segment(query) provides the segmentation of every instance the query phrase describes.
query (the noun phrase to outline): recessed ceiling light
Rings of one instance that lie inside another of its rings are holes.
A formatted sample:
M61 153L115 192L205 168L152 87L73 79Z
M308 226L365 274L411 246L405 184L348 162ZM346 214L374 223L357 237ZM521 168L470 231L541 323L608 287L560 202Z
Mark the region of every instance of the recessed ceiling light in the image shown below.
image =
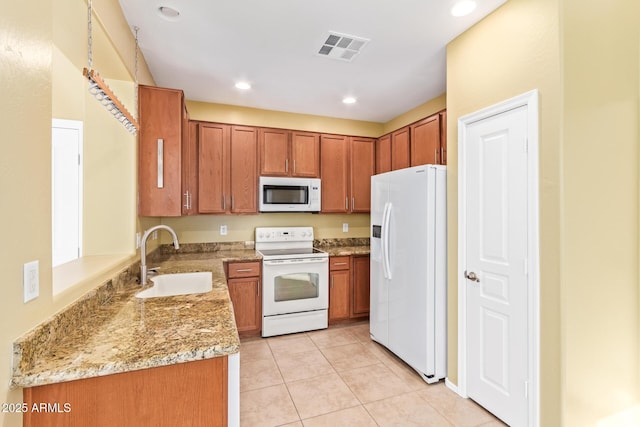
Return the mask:
M342 102L346 104L352 104L356 103L356 99L353 97L347 97L343 98Z
M476 7L476 2L473 0L461 0L454 4L451 10L451 14L456 17L460 17L468 15L474 11Z
M165 18L171 19L175 19L181 14L178 10L171 7L165 6L160 6L158 9L159 13Z
M243 90L247 90L251 88L251 85L247 82L237 82L235 85L236 88L239 89Z

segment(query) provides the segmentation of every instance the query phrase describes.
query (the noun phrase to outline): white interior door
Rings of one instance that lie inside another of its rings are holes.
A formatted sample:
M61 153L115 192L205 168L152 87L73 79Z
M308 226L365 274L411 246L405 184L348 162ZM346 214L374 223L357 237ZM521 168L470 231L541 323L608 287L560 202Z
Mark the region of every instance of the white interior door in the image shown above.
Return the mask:
M511 426L524 426L528 424L529 344L527 269L528 256L527 159L527 106L522 106L467 125L465 139L465 191L466 265L459 266L466 271L466 331L467 395L479 403Z

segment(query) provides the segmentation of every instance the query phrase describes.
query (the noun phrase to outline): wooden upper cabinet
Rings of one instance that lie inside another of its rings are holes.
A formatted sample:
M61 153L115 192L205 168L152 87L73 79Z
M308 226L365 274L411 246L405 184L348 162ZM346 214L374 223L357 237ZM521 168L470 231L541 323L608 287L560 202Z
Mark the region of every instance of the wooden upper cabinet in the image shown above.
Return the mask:
M138 94L139 104L139 117L140 127L139 131L138 180L138 215L143 216L180 216L182 212L182 150L184 99L183 91L140 85Z
M392 170L402 169L410 166L410 128L407 126L396 131L391 134L391 166Z
M192 215L198 213L198 171L197 167L198 163L198 122L187 120L185 128L186 132L183 138L182 157L182 195L183 199L182 208L182 215Z
M420 121L410 126L411 132L410 144L411 148L411 166L416 166L428 164L438 164L440 159L440 134L441 130L439 114L435 114Z
M350 144L350 187L351 199L350 212L370 212L371 177L375 172L375 140L370 138L351 137Z
M391 160L391 134L387 134L377 139L375 149L375 163L376 167L375 170L376 174L392 171Z
M257 176L258 166L257 159L258 155L257 128L211 123L199 123L198 163L198 207L200 213L257 213Z
M292 165L290 165L292 176L303 177L316 178L320 176L320 135L316 133L306 132L292 131L291 136L291 153Z
M266 176L289 176L289 171L290 131L281 129L272 129L260 128L259 133L260 161L261 161L260 174Z
M198 208L200 213L225 213L227 209L227 198L229 191L229 168L231 127L229 125L209 123L199 123L198 152Z
M321 212L339 212L346 213L349 209L349 139L347 136L335 135L321 135L320 144L320 158L322 183L321 196Z
M319 159L320 135L316 133L262 128L259 132L260 160L260 175L267 176L281 176L310 177L315 178L320 176Z
M446 165L447 163L447 117L446 110L440 112L440 126L441 132L440 130L441 144L441 164Z
M258 179L258 164L257 160L258 150L258 130L252 127L236 126L232 126L231 133L230 170L230 194L231 200L230 213L258 213L258 199L257 195Z

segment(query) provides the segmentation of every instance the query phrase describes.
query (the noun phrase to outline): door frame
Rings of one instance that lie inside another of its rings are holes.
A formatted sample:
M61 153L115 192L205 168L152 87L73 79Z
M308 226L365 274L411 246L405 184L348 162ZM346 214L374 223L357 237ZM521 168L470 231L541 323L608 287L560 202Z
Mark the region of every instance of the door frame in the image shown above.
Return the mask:
M466 306L467 302L466 281L463 271L466 264L466 219L467 209L465 200L467 195L466 183L467 157L466 146L468 142L466 138L467 127L476 122L523 106L527 106L527 212L528 218L527 225L528 255L527 259L528 279L528 339L529 353L528 374L530 381L528 392L529 400L528 426L539 426L540 394L540 312L539 249L540 245L539 224L539 129L538 90L536 89L464 116L458 119L458 269L457 273L458 295L458 383L454 390L462 397L467 397L467 351Z

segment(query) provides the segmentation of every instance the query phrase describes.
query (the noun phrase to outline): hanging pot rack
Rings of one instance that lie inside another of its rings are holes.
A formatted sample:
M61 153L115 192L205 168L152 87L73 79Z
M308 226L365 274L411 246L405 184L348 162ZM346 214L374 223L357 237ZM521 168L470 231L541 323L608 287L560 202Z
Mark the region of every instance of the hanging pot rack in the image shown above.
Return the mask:
M83 74L89 81L89 93L127 129L130 133L135 135L139 127L139 123L126 108L100 76L98 72L92 68L92 0L88 0L88 67L83 68ZM138 42L137 34L138 28L135 28L136 35L135 39L136 45L136 57L135 82L136 102L137 100L137 94Z

